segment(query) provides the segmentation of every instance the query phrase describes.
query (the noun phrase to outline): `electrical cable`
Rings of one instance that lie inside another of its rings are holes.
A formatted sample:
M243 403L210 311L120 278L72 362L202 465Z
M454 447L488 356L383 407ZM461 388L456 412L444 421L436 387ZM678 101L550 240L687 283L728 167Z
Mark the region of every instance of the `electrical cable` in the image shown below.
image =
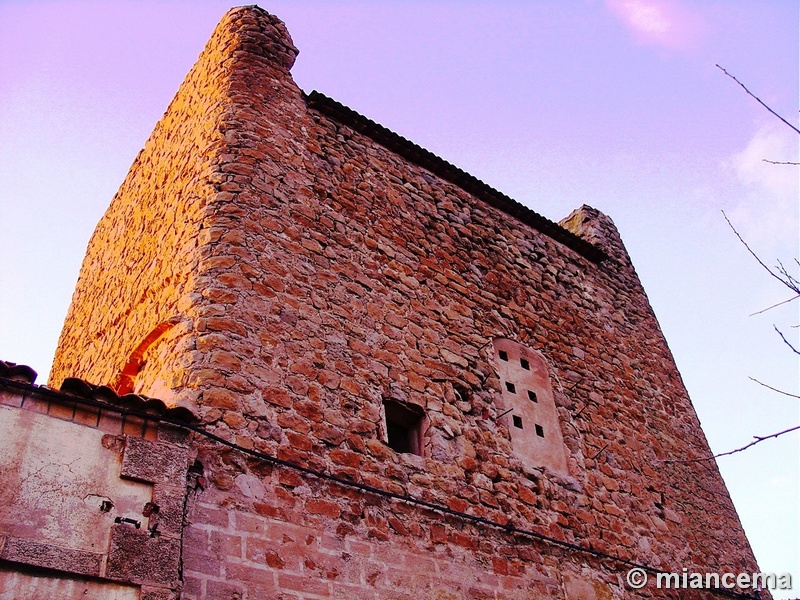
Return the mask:
M633 568L638 568L654 574L670 574L670 572L610 554L561 540L530 530L504 524L410 496L396 493L346 479L281 459L263 452L243 447L195 425L179 420L155 414L105 403L22 382L0 378L0 383L32 393L38 393L57 398L60 402L69 401L147 420L163 422L198 434L239 452L271 464L291 469L317 478L360 490L367 493L423 507L433 511L477 524L484 525L510 533L519 535L577 552L608 560ZM754 596L721 588L702 588L704 592L745 600L759 600L760 596Z

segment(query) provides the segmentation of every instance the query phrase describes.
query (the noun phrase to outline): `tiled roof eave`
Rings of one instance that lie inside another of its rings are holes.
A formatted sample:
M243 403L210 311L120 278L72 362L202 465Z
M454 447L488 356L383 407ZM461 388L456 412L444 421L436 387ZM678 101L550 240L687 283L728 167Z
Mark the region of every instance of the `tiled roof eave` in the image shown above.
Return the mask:
M601 249L574 234L445 160L396 133L317 91L313 91L306 95L307 104L312 108L366 136L407 160L427 170L441 178L457 186L477 198L499 209L576 252L593 263L598 264L608 258L607 254Z
M160 400L134 394L119 395L109 387L90 384L83 380L75 378L66 378L58 390L35 384L36 373L30 367L0 360L0 389L14 390L20 393L41 394L57 402L66 403L77 401L101 408L105 407L118 412L132 412L144 418L152 417L161 420L191 424L198 420L190 409L179 406L169 407Z

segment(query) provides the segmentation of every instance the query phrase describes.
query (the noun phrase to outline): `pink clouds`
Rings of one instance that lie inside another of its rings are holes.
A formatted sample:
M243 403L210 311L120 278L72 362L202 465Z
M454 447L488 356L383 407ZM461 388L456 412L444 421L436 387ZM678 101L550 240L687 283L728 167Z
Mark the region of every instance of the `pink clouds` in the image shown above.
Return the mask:
M696 8L673 0L605 0L606 7L619 18L632 33L639 43L658 46L673 50L687 51L695 48L699 45L705 29L704 20Z

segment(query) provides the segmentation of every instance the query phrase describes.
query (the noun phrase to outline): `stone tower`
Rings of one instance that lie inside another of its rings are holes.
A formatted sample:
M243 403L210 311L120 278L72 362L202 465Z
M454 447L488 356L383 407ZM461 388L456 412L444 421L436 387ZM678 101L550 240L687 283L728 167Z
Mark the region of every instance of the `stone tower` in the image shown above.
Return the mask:
M138 157L91 239L51 372L51 386L71 376L191 409L201 420L200 428L230 443L225 446L196 432L193 444L204 479L187 504L182 555L183 598L557 598L584 600L649 597L720 598L719 592L632 590L624 575L633 564L673 572L756 572L757 566L715 463L710 451L675 364L619 235L609 217L584 205L557 225L407 140L318 93L303 94L289 74L297 52L282 22L257 7L242 7L227 13Z

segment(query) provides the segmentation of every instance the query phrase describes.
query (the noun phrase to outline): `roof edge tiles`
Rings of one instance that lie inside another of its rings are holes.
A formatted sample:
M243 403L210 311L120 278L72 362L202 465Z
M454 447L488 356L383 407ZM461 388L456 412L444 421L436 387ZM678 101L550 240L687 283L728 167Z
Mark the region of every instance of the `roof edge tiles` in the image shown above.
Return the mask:
M427 170L462 189L490 205L503 211L576 252L593 263L598 264L609 258L603 250L581 238L452 164L420 146L318 91L314 90L305 96L307 104L312 108L368 137L407 160Z
M133 394L118 395L115 391L106 386L91 384L79 378L66 378L58 391L43 385L35 385L36 372L28 366L0 360L0 389L14 389L25 392L42 394L52 399L62 402L80 402L99 407L105 407L120 412L131 412L145 418L152 417L161 420L191 424L198 421L196 415L188 408L181 406L169 407L161 400Z
M27 365L21 365L11 362L0 360L0 378L3 378L15 381L27 383L33 385L38 375L36 371Z

